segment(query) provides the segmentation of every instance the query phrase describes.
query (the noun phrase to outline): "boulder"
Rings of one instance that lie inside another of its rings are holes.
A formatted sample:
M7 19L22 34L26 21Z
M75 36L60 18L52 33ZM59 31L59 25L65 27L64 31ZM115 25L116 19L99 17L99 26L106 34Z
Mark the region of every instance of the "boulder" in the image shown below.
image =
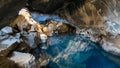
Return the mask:
M29 32L31 33L22 34L23 36L22 40L23 38L23 42L24 42L30 46L30 48L36 48L37 47L37 43L36 45L35 40L36 42L35 37L37 37L37 33L35 32Z
M42 29L41 31L42 26L33 19L27 8L24 8L20 10L19 13L18 17L9 25L13 28L14 31L19 32L17 31L21 32L23 32L26 31L24 32L36 31L40 33L42 33Z
M76 32L76 28L73 26L72 25L60 22L58 22L58 24L56 26L56 31L59 33L57 34L61 33L59 34L64 33L75 33Z
M18 44L16 49L13 51L17 51L25 53L29 53L31 48L30 47L29 45L24 42L22 42Z
M15 51L14 51L11 57L10 56L10 60L14 61L16 63L20 66L24 68L35 68L36 67L35 62L35 57L32 55L28 53L23 53Z
M0 56L0 68L23 68L19 66L15 63L15 62L11 60L6 57Z
M4 35L8 34L13 33L12 28L8 26L5 27L0 30L0 35Z
M52 36L53 34L54 33L50 31L52 30L48 27L43 27L43 32L48 36Z
M11 51L13 51L17 48L18 44L18 42L19 44L21 40L20 39L20 34L19 33L14 36L8 34L4 36L0 36L1 37L0 40L0 55L3 56L7 56L13 52ZM7 33L7 30L6 31Z
M10 55L17 47L18 43L16 42L10 46L9 47L4 45L0 45L0 46L4 46L0 48L0 56L2 56L6 57Z
M12 36L9 35L7 38L4 38L0 40L0 45L2 45L0 46L5 45L6 48L9 47L16 42L20 43L19 42L21 41L20 38L19 38ZM4 37L4 36L3 35L3 37Z
M46 43L47 42L47 38L48 38L46 34L40 34L40 38L42 43Z
M99 41L99 42L102 48L106 51L114 55L120 56L120 41L119 43L120 39L120 36L115 36L117 37L113 36L108 37L110 36L106 37L108 38L104 37L103 36L101 41Z

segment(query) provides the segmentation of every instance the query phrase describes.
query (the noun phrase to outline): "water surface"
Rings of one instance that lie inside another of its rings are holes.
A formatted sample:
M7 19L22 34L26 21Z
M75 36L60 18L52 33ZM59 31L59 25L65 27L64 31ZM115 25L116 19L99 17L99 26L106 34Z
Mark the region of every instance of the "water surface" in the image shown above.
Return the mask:
M44 59L49 59L50 61L47 65L46 67L49 68L120 68L120 57L111 55L112 54L107 53L100 48L98 44L93 42L88 38L81 35L71 34L67 35L54 35L54 36L49 38L49 44L44 44L40 45L40 47L33 50L33 54L36 58L36 60L41 59L39 58L43 58L43 57L40 57L40 53L42 55L45 55L44 58ZM42 23L46 21L47 19L51 19L58 22L63 22L68 23L68 22L62 19L57 16L52 15L36 14L32 14L33 18L40 23Z

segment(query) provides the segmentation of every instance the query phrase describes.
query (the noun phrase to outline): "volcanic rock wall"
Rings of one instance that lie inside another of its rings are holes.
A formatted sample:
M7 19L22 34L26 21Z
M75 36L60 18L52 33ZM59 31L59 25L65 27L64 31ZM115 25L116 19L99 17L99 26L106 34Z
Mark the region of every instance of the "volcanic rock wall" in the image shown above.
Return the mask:
M21 0L23 1L19 0L0 0L0 28L5 27L3 26L9 25L10 21L11 22L15 19L17 15L19 10L23 7L24 7L27 1L28 0Z

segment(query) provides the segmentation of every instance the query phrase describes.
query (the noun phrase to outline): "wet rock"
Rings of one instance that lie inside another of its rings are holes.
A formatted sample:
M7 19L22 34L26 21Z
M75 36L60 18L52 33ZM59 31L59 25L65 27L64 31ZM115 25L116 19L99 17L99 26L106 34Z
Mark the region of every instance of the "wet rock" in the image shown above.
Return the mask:
M15 51L14 51L11 57L10 56L10 60L14 61L16 63L20 66L24 68L35 68L35 57L32 55L28 53L23 53Z
M50 55L49 55L45 53L41 53L40 56L42 58L39 58L39 63L40 67L44 67L47 66L47 65L51 59Z
M43 25L41 25L34 20L31 15L27 8L24 8L19 11L19 16L15 19L13 23L10 24L10 26L14 29L12 30L17 31L13 33L19 32L21 35L20 35L23 42L24 42L32 48L34 48L38 46L41 42L40 41L40 36L39 35L44 32L42 31Z

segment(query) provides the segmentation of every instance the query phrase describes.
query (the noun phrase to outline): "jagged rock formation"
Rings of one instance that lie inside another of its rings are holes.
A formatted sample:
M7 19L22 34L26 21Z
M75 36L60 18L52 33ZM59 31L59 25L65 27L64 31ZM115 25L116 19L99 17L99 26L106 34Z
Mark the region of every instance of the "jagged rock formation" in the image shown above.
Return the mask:
M35 57L33 55L29 54L28 54L32 48L36 48L36 47L40 46L41 43L46 43L49 36L53 36L55 34L59 34L71 32L75 31L75 28L69 25L70 24L61 23L63 22L58 23L54 22L56 21L50 20L45 24L40 24L35 21L32 17L28 10L25 8L23 8L23 10L22 8L20 12L19 10L19 14L18 16L10 25L5 27L0 30L0 56L2 56L8 58L9 58L21 67L30 68L34 67L35 68ZM20 52L15 52L18 51ZM70 29L72 30L69 30Z
M23 4L27 3L27 6L29 10L33 12L36 11L47 14L56 14L65 19L68 21L78 29L77 33L83 34L90 37L94 42L98 42L104 50L105 50L116 55L116 54L119 55L120 53L120 45L118 41L119 41L120 35L119 37L120 31L119 33L120 25L119 21L120 21L119 15L120 15L119 11L120 5L120 1L118 0L56 0L58 1L54 0L29 0L28 3L25 1L19 1L23 3ZM39 43L34 44L35 41L33 41L37 35L39 38L41 33L45 33L42 36L46 37L44 38L45 40L47 36L51 36L53 35L51 34L54 29L54 24L50 25L51 28L49 30L49 27L44 27L44 25L40 25L36 24L37 22L33 20L29 14L27 14L30 17L23 16L27 13L19 13L24 15L19 15L15 21L11 23L11 25L13 28L13 32L16 33L20 32L25 35L23 36L25 43L31 46L39 44ZM10 9L9 8L10 12L7 16L7 11L6 10L10 7L6 6L4 9L3 5L5 4L2 4L2 8L1 6L0 8L4 10L0 10L0 16L2 16L0 19L0 26L7 25L6 23L10 23L16 15L17 9L13 8L14 5L10 6L14 9ZM61 26L61 24L56 24L55 27L59 25L58 33L59 32L64 32L68 31L68 29L67 25ZM12 4L14 2L10 1L9 3L6 2L6 4ZM33 33L29 34L26 33L28 32L35 32ZM19 8L21 7L21 3L20 2L20 6L16 7ZM106 48L108 47L114 47L112 48ZM64 29L67 29L63 31L62 30ZM36 32L38 32L39 34L35 33ZM24 22L26 22L27 23L21 23ZM21 20L22 18L22 22L20 20ZM44 35L48 35L46 36L44 36ZM2 1L0 2L3 3ZM11 12L14 11L16 12ZM39 29L34 29L37 28ZM25 39L28 38L27 40ZM15 2L17 2L16 0ZM4 12L5 10L6 12ZM12 18L11 16L12 14ZM62 27L63 29L61 29ZM32 43L31 41L32 39ZM34 24L36 25L33 25ZM31 26L32 25L34 26ZM25 37L27 38L24 38ZM44 43L44 40L43 41Z

